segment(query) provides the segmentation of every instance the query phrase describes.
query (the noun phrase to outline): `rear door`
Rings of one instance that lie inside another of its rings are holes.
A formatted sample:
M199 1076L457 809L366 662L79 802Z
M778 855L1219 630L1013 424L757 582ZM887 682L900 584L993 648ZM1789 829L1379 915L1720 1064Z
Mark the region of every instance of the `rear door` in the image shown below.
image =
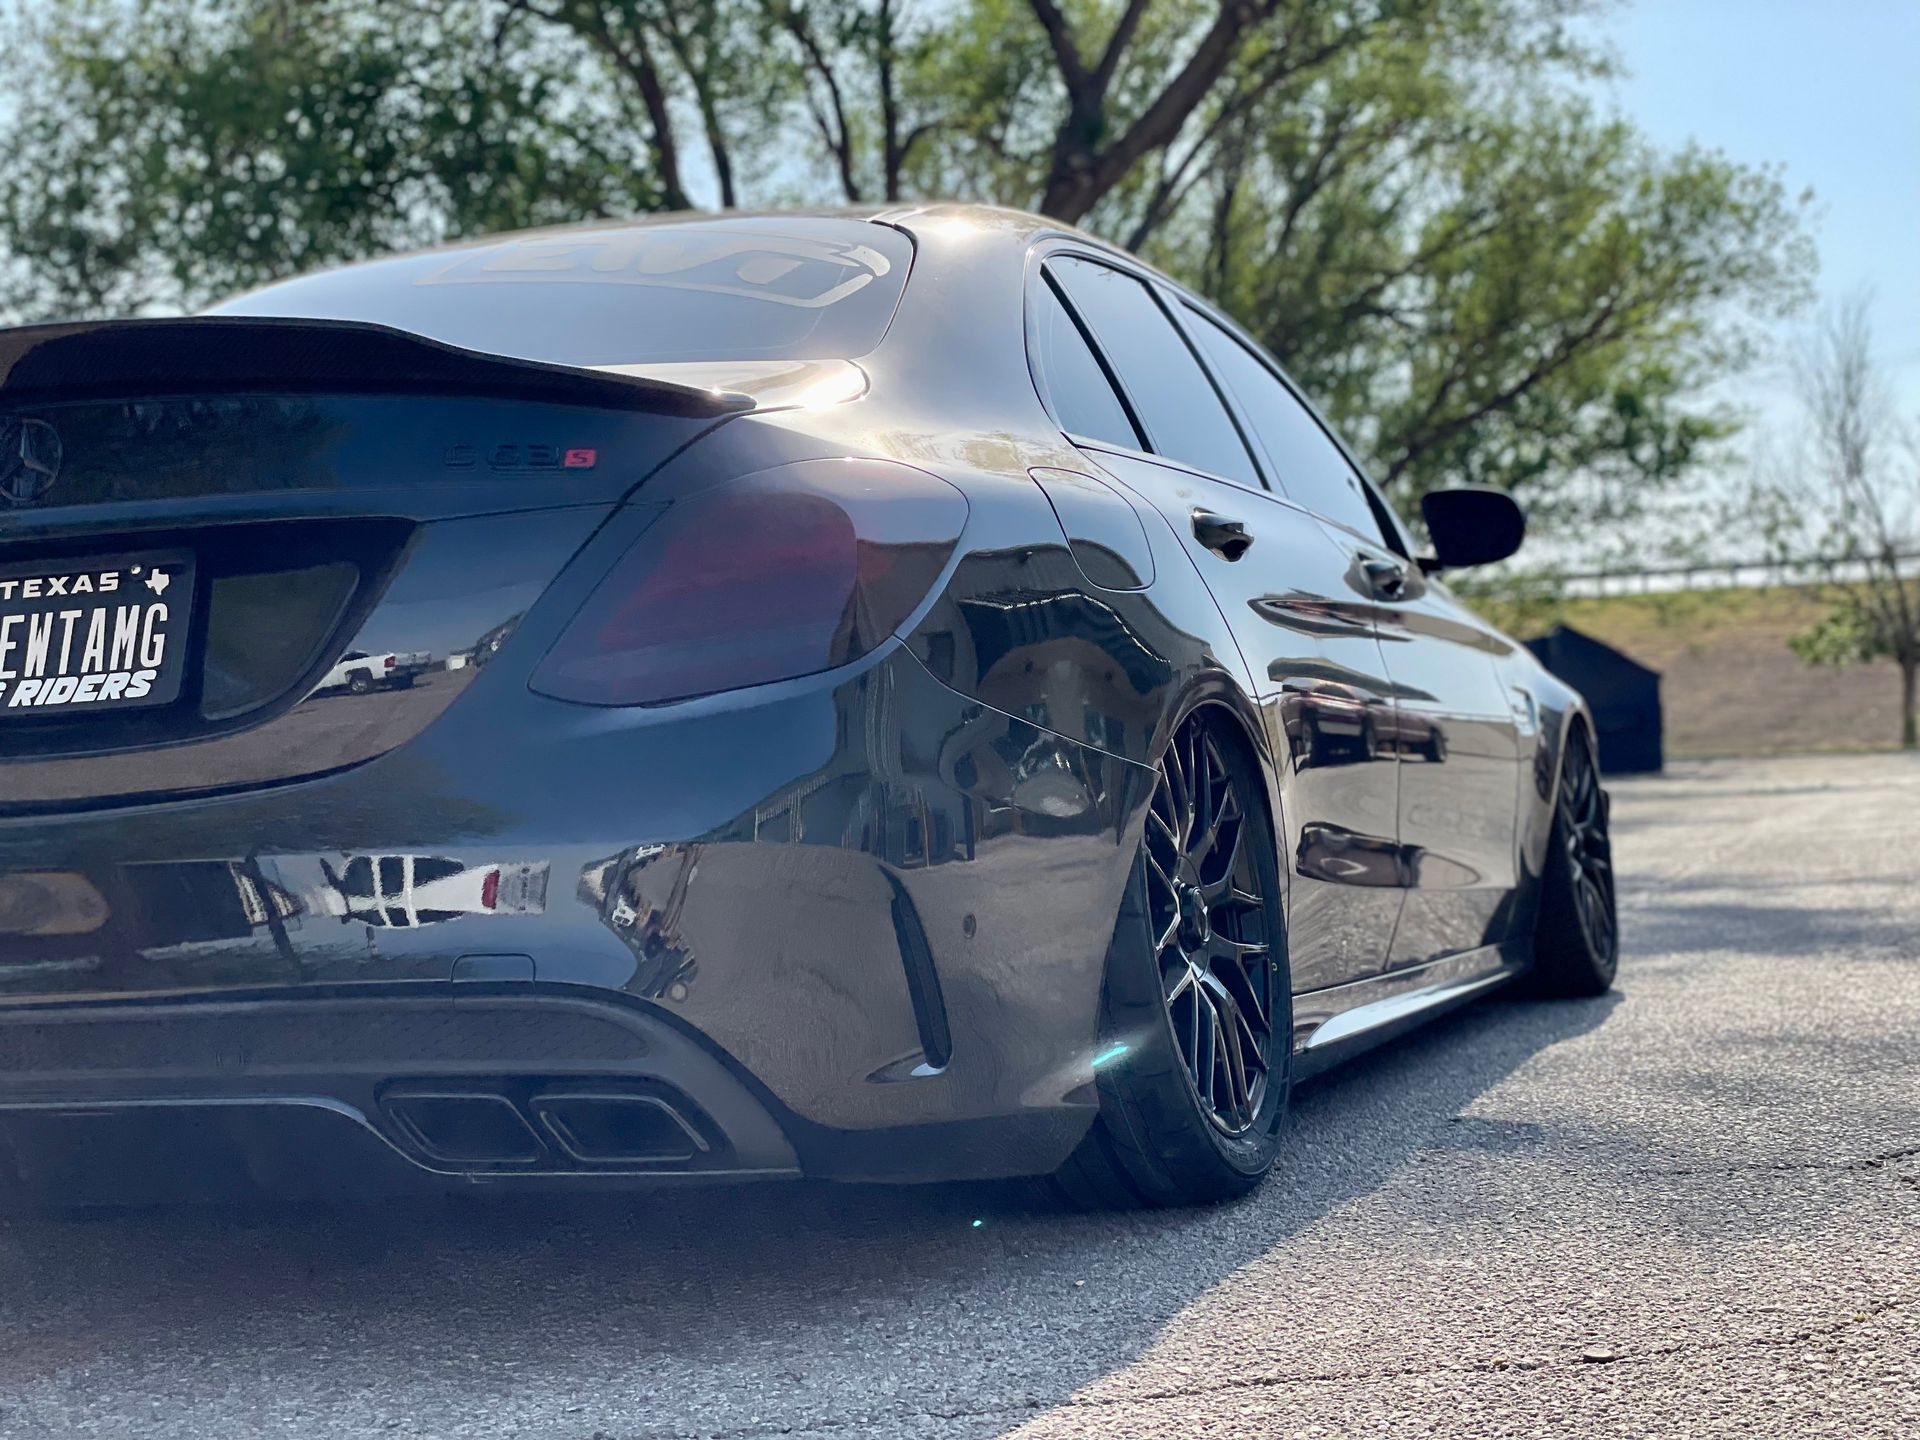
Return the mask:
M1398 527L1337 443L1265 361L1213 318L1189 307L1186 317L1201 349L1238 402L1275 475L1288 494L1314 511L1340 571L1344 612L1366 616L1378 634L1392 707L1374 734L1378 748L1397 757L1399 870L1408 893L1388 960L1389 968L1409 966L1501 939L1516 878L1514 794L1519 753L1516 721L1494 663L1506 643L1410 562Z
M1311 515L1268 492L1244 437L1155 291L1134 274L1084 256L1056 252L1034 301L1042 310L1040 335L1067 326L1040 359L1058 412L1069 366L1082 378L1072 393L1091 390L1083 348L1089 338L1117 383L1125 405L1083 402L1080 414L1061 414L1061 423L1104 469L1158 509L1181 537L1219 604L1250 668L1276 753L1289 757L1281 840L1284 860L1293 868L1290 951L1295 991L1318 990L1379 971L1400 903L1395 857L1395 758L1378 740L1391 715L1384 669L1367 608L1344 591L1344 559Z

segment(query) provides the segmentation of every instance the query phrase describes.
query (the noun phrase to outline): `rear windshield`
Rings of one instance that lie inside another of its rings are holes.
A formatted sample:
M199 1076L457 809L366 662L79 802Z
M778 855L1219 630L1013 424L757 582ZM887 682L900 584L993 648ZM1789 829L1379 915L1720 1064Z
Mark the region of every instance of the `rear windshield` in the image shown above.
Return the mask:
M220 304L211 314L303 317L376 322L473 350L576 366L757 359L786 360L852 359L876 348L901 295L913 252L907 236L889 227L853 220L793 217L771 222L672 223L507 237L497 242L375 261L279 283Z

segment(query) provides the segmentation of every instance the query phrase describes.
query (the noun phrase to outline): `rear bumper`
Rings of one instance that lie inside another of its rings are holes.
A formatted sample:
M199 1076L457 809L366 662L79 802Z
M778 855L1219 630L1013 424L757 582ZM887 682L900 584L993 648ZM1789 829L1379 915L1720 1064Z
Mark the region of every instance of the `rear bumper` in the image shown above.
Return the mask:
M444 1181L559 1181L626 1177L732 1179L795 1176L800 1162L775 1117L727 1065L664 1018L606 995L398 985L378 995L329 992L192 1001L63 1005L0 1012L0 1173L70 1196L110 1188L114 1173L133 1191L193 1189L237 1172L272 1186L386 1189ZM301 1137L291 1149L270 1141L277 1126Z
M961 697L897 648L849 675L666 712L589 711L509 690L484 707L458 703L413 745L355 771L271 792L0 823L0 1126L44 1158L111 1112L116 1131L256 1130L264 1112L341 1141L362 1167L454 1181L795 1174L908 1179L1032 1173L1057 1165L1091 1122L1100 971L1152 773ZM593 1086L639 1115L663 1096L709 1143L682 1159L625 1165L570 1156L540 1107L560 1083ZM396 1087L448 1083L500 1102L503 1134L523 1125L538 1154L496 1167L439 1162L386 1101Z

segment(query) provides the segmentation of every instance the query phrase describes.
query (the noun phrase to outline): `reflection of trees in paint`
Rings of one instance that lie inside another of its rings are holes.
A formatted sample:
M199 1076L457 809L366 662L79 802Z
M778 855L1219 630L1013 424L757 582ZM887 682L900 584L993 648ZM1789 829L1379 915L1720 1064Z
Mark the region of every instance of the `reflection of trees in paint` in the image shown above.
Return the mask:
M640 963L630 990L646 998L684 999L697 974L697 960L680 935L682 912L692 879L697 871L701 846L673 847L646 844L585 866L578 890L580 900L591 906Z

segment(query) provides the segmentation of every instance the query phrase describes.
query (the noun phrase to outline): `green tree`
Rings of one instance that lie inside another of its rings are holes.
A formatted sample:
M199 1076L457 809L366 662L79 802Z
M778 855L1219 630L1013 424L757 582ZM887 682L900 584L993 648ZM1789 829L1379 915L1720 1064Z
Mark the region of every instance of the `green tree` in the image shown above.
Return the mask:
M1403 507L1433 485L1476 479L1530 492L1536 517L1562 526L1625 515L1698 464L1732 422L1697 396L1748 353L1747 323L1801 300L1812 261L1798 211L1776 177L1697 150L1660 154L1627 125L1570 98L1608 67L1574 25L1604 0L680 0L35 0L0 37L0 81L16 103L1 114L0 307L16 318L177 308L296 271L401 246L533 224L707 204L862 202L951 194L1038 209L1128 244L1219 301L1276 351L1358 445Z

